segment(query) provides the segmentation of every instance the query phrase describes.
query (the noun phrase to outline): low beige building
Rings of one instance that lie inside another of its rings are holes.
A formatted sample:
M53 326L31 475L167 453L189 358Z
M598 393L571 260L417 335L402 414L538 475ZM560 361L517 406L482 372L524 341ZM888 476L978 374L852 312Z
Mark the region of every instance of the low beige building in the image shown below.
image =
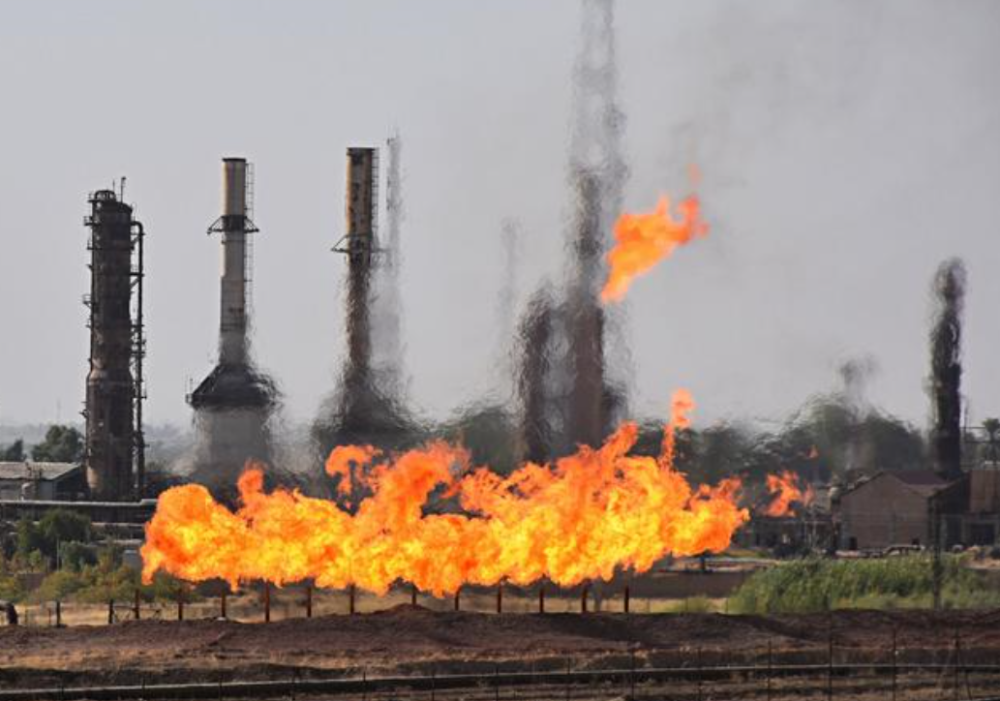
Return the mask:
M838 544L841 549L856 550L880 549L893 545L928 545L932 543L932 506L935 496L950 484L930 470L882 471L851 486L841 494L835 509L835 522L839 533Z

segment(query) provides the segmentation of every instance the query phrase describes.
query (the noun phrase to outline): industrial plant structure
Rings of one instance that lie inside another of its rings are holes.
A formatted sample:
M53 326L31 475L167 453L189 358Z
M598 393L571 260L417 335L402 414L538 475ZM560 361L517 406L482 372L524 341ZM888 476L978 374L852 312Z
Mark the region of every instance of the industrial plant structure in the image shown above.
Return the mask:
M519 392L523 418L521 441L525 458L545 460L574 451L579 445L600 446L624 405L625 393L608 375L608 350L615 320L600 302L599 291L606 273L604 259L614 218L621 208L622 188L628 171L619 146L623 117L616 103L617 78L613 4L602 0L584 0L580 44L574 75L574 109L569 158L569 177L574 196L573 216L567 242L567 271L564 288L554 300L540 289L521 324L521 365L519 369Z
M313 436L321 453L326 454L334 445L348 443L368 443L384 449L398 448L413 440L415 429L402 407L398 394L399 358L398 348L385 348L377 365L373 343L377 335L382 343L398 346L398 315L390 319L376 317L399 314L389 296L388 308L374 304L381 291L373 289L380 283L385 287L395 284L393 277L399 270L394 268L391 275L376 275L378 271L386 272L386 266L399 263L389 254L398 249L398 218L388 252L380 247L378 236L379 182L379 150L372 147L349 147L346 156L346 183L345 232L333 250L345 255L348 261L346 304L346 329L347 353L337 390L313 428ZM373 334L376 323L386 322L381 335ZM394 181L398 186L398 166Z
M254 367L251 357L249 339L249 293L251 269L250 235L259 231L251 218L252 170L245 158L224 158L222 166L223 182L222 215L208 228L208 234L219 234L222 248L222 270L220 282L220 327L217 365L187 398L195 413L199 432L194 479L203 483L231 489L247 460L269 462L268 423L277 395L273 381Z
M142 313L144 268L143 255L144 230L142 224L133 218L133 209L113 190L99 190L89 197L91 212L84 222L91 230L89 249L91 253L91 293L84 298L90 312L90 358L86 386L85 418L86 422L85 458L87 482L91 498L102 501L122 501L141 497L144 486L144 445L142 425L144 330Z

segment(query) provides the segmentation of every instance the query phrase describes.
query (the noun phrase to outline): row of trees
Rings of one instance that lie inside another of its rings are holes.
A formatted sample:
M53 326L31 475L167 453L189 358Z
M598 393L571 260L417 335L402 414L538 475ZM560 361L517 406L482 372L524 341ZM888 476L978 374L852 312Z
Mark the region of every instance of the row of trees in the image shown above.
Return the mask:
M59 425L51 425L47 431L43 441L33 446L31 450L31 459L40 462L77 462L82 459L84 450L83 436L77 429L71 426ZM28 459L23 439L18 439L5 446L0 446L0 462L21 462Z

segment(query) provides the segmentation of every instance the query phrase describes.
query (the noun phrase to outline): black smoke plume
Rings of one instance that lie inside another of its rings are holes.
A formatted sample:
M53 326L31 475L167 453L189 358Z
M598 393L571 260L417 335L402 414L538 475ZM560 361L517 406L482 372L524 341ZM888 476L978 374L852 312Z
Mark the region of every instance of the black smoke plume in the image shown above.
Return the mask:
M938 268L933 284L934 316L930 337L931 357L930 391L933 411L933 423L931 437L931 455L934 468L945 479L954 479L961 476L961 374L961 342L964 302L966 287L966 272L964 264L960 259L955 258L946 261Z

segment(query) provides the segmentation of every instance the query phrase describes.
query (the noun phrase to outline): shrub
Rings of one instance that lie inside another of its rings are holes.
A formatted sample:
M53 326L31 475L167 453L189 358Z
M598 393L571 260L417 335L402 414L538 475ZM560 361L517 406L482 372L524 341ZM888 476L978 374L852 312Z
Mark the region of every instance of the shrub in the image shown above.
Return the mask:
M731 611L739 613L812 613L837 608L901 608L930 606L933 599L932 559L926 555L864 560L831 560L811 559L799 560L755 573L734 593L729 602ZM944 606L967 607L986 605L1000 599L1000 594L989 590L980 576L965 567L961 556L944 556L942 599Z

